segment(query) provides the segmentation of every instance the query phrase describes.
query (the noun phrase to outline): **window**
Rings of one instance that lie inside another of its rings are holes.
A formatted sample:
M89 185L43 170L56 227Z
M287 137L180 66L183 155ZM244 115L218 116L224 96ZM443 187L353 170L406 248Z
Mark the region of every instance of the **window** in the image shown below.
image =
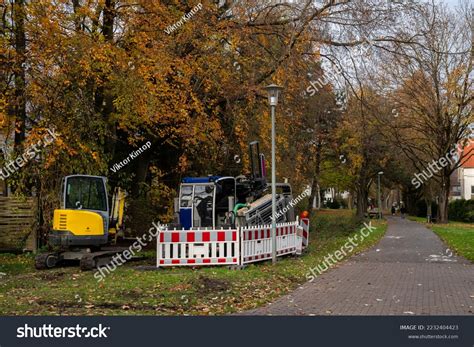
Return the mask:
M461 186L459 185L454 185L452 188L452 196L461 196Z
M181 188L180 207L191 207L192 205L192 200L193 186L191 185L182 185Z
M217 226L221 226L225 220L226 214L229 210L229 197L233 197L235 199L235 178L224 178L216 181L216 196L215 217L215 221Z
M102 179L94 177L71 177L67 179L66 196L66 208L71 209L79 209L90 210L107 211L107 205L105 187Z
M196 185L194 189L194 201L193 226L198 227L213 227L213 209L214 187L213 185Z

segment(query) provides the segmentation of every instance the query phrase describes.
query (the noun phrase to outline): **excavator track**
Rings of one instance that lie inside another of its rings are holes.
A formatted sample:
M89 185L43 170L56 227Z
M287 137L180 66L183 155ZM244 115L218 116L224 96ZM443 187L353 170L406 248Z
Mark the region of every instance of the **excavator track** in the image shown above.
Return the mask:
M113 256L121 252L121 250L111 250L107 251L94 252L89 254L84 255L80 260L80 266L81 270L85 271L89 271L105 265L110 262Z
M106 265L112 261L113 256L127 249L123 247L103 247L105 248L97 251L87 252L82 251L66 250L58 252L49 252L37 255L35 258L35 268L39 270L50 269L68 261L75 261L79 260L80 264L80 269L84 271L89 271ZM143 257L133 257L132 260L139 260Z
M35 268L39 270L48 269L56 267L60 261L60 257L58 253L56 252L47 252L49 253L38 254L35 258Z

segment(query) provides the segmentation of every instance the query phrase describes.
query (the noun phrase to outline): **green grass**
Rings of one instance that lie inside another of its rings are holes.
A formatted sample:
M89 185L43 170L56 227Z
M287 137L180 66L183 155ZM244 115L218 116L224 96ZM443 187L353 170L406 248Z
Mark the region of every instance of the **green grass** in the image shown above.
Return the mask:
M447 224L430 224L426 223L426 218L409 216L409 219L417 222L424 223L427 227L431 229L454 251L474 263L474 226L473 224L458 222L450 222Z
M408 215L407 219L421 223L426 223L426 217L409 216Z
M448 244L450 248L456 252L472 262L474 262L474 225L466 223L455 222L451 222L448 224L433 225L432 229L444 242Z
M305 282L308 269L322 262L325 255L338 249L347 242L347 238L360 230L361 226L346 209L336 211L320 211L312 219L309 250L302 257L284 257L274 267L268 262L251 265L242 270L230 270L225 267L189 268L168 268L157 271L137 271L134 266L155 263L154 253L147 252L148 258L138 263L127 263L106 277L105 281L98 283L91 272L82 272L76 267L67 267L44 271L36 271L33 267L33 257L29 255L0 255L0 271L6 274L0 278L0 315L135 315L139 314L152 315L211 315L232 313L263 305L288 292ZM362 251L377 243L386 230L386 223L382 221L372 221L377 229L355 249L354 254Z

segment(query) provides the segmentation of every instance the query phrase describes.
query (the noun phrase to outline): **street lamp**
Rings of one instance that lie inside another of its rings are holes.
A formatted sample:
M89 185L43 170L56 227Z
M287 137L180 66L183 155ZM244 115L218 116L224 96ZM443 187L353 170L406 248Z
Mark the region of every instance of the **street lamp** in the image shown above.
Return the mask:
M378 177L378 218L381 219L382 217L382 210L381 201L380 180L381 175L385 174L384 173L383 171L379 171L377 175Z
M265 87L268 93L268 98L269 104L271 108L272 136L272 197L272 263L275 264L276 262L276 170L275 147L275 139L276 135L275 128L275 109L278 103L278 99L280 92L283 88L280 86L272 84Z

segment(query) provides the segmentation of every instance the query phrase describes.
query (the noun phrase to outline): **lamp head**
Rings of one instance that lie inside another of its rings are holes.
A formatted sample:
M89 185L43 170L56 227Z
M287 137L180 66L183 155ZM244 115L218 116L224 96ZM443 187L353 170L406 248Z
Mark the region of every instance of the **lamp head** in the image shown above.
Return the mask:
M281 90L283 89L282 87L275 84L272 84L265 87L265 90L266 88L268 94L268 98L270 106L277 106L278 102L278 98Z

